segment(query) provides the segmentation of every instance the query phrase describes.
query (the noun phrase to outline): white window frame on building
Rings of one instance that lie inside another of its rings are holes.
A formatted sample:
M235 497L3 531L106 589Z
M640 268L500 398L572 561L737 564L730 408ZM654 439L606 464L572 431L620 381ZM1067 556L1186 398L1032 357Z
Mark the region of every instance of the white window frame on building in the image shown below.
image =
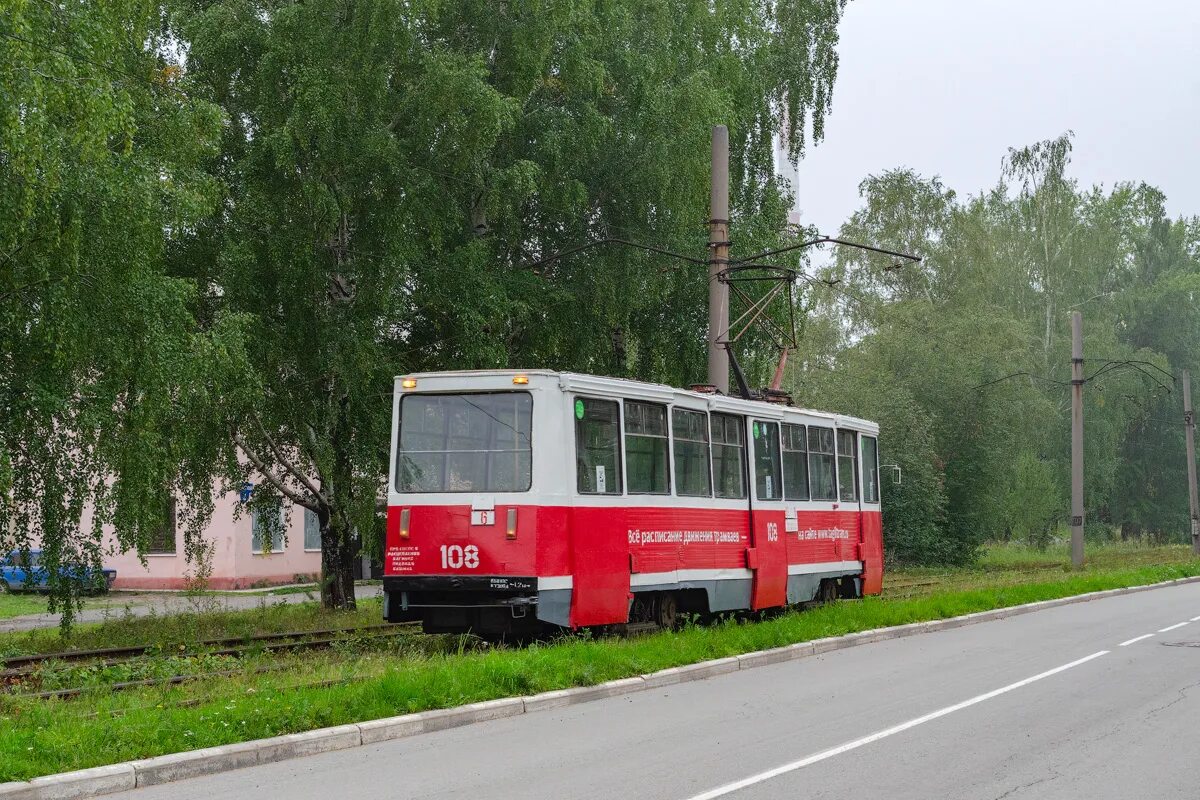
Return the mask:
M269 553L263 549L262 534L262 515L269 512L265 509L253 509L251 516L251 550L253 555L271 555L282 554L286 547L286 533L287 517L285 509L281 508L277 512L279 516L279 527L277 532L272 536L271 549Z
M310 509L303 508L304 516L303 548L305 552L321 552L321 541L318 515Z

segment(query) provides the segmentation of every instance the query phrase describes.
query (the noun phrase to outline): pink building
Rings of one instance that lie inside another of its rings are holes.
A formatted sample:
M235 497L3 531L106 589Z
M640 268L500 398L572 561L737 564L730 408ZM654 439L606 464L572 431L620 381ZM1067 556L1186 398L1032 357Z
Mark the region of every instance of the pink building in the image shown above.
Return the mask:
M239 499L236 492L216 497L214 511L204 537L213 544L211 573L207 585L213 589L234 589L315 581L320 574L321 564L320 536L315 514L302 507L288 506L283 509L283 533L274 537L266 548L264 525L257 512L252 514L244 510L235 520L235 511ZM195 568L185 557L182 526L177 524L172 509L171 520L146 553L144 567L135 552L114 553L104 559L104 566L117 570L115 588L138 589L182 589ZM113 539L109 538L107 544L115 550Z

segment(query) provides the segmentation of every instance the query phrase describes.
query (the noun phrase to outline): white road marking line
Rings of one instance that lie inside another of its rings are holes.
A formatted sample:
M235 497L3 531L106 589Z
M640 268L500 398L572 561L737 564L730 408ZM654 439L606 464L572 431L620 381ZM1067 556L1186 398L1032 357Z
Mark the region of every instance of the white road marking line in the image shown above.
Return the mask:
M1107 654L1109 650L1103 650L1085 657L969 699L897 725L783 765L690 797L686 800L712 800L841 754L845 753L1001 695L1083 664Z
M1198 617L1194 617L1189 620L1191 622L1195 622L1200 621L1200 616L1196 616Z
M1189 624L1186 620L1185 622L1178 623L1158 630L1158 633L1161 633L1171 631Z
M1148 633L1128 640L1121 643L1120 644L1121 647L1127 646L1154 636L1156 634Z

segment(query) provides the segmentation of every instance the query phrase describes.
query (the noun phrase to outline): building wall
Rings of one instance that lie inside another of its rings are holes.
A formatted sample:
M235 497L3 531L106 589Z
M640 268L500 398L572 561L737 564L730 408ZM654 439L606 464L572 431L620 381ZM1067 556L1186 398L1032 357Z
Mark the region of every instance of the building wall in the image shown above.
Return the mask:
M216 499L212 518L203 536L215 543L208 587L214 589L233 589L292 583L313 578L320 574L320 549L305 549L305 509L295 505L284 509L286 535L283 547L268 553L253 553L253 524L251 514L245 511L235 520L238 495L229 494ZM117 570L115 588L137 589L142 588L183 589L188 575L196 569L185 558L182 526L175 526L175 554L146 554L144 567L135 552L115 553L104 559L104 566ZM110 532L106 543L113 545L114 541Z

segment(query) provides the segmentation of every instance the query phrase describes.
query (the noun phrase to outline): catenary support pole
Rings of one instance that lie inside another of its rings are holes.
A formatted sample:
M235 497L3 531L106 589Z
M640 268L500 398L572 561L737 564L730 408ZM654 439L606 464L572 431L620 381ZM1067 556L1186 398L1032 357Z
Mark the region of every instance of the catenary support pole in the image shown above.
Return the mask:
M1084 563L1083 427L1083 403L1084 369L1081 311L1074 311L1071 320L1072 344L1072 378L1071 383L1072 403L1071 458L1071 555L1073 567L1081 569Z
M1192 404L1190 374L1188 370L1182 370L1182 377L1188 482L1190 530L1194 554L1200 555L1200 501L1198 499L1196 454L1195 449L1195 418Z
M711 158L712 169L710 213L710 233L708 263L709 290L708 294L709 316L707 354L707 382L723 393L729 393L729 360L719 339L728 329L729 301L728 285L719 279L720 274L729 264L729 146L727 128L722 125L713 127Z

